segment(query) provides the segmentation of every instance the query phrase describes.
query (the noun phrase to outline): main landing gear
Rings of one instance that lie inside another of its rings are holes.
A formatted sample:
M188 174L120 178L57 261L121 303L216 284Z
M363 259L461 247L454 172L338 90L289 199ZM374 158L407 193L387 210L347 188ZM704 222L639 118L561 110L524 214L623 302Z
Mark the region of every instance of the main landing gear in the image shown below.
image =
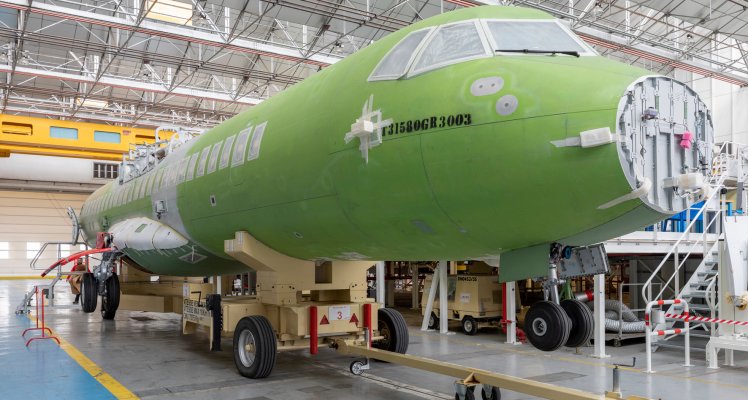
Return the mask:
M607 256L602 245L575 248L563 247L557 243L551 244L549 272L548 278L543 283L545 296L545 300L537 303L530 307L525 319L525 329L529 342L541 351L554 351L562 346L571 347L579 347L588 343L592 336L594 327L594 321L592 311L583 303L577 300L566 300L560 301L557 286L564 283L570 278L608 272ZM563 276L559 277L557 266L562 266Z

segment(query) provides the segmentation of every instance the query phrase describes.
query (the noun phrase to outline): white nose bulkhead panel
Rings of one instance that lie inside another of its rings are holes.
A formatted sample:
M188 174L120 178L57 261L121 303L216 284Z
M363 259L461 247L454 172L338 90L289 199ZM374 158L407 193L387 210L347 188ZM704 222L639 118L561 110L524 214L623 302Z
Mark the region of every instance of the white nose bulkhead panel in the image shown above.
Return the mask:
M664 76L648 76L638 80L628 87L618 106L616 130L620 163L633 190L651 185L650 189L638 191L640 198L648 206L657 211L669 214L680 212L688 207L692 202L700 200L706 193L712 158L713 130L711 116L706 106L696 93L685 84Z

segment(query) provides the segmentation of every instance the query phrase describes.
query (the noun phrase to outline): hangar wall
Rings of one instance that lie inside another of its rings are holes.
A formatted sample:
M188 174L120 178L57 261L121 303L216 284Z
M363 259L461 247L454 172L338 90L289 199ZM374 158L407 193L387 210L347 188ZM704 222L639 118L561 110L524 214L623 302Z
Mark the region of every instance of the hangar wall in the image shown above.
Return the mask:
M675 70L674 78L690 85L701 97L706 104L712 111L716 143L729 141L748 144L748 87L741 87L725 82L705 77L682 70Z
M0 190L0 276L25 276L38 275L41 271L32 271L28 265L42 243L52 241L71 242L71 224L66 212L69 205L78 211L88 194L20 191L6 191ZM48 266L57 260L57 251L50 249L44 255L38 266ZM70 249L73 253L79 249Z

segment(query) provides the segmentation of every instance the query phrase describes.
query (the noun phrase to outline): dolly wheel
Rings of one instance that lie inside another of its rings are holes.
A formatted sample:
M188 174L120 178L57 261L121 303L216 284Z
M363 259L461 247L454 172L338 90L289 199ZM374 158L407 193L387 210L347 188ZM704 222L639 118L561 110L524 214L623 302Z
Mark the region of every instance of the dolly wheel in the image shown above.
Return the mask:
M105 282L105 292L102 298L101 312L103 319L110 320L114 319L120 300L120 286L117 274L112 274Z
M568 340L566 341L565 346L570 347L577 347L584 346L591 338L593 334L594 324L594 319L591 310L582 302L575 300L563 300L560 305L571 320L571 328Z
M473 386L466 389L464 399L461 399L459 393L455 393L455 400L475 400L475 396L474 391L475 387Z
M350 372L355 375L359 376L363 374L365 367L364 369L365 364L364 362L360 360L355 360L357 361L353 361L350 365Z
M94 274L89 272L90 273L84 273L82 277L80 290L81 292L81 304L82 310L86 313L91 313L95 311L97 304L98 297L97 290L97 282Z
M268 320L263 316L249 316L241 319L237 325L234 333L233 342L233 348L235 364L239 373L243 376L254 379L265 378L270 374L275 364L277 348L276 336Z
M378 325L379 333L384 338L373 344L373 347L388 351L405 354L407 350L409 342L409 335L406 323L402 315L396 310L389 308L380 308L378 311Z
M540 350L545 351L553 351L564 345L568 340L571 328L571 322L565 311L560 305L547 301L542 301L531 306L525 318L525 332L531 344Z
M432 312L429 318L428 323L428 328L431 329L438 329L439 325L439 319L434 312Z
M461 320L463 332L467 335L474 335L477 333L478 329L478 324L476 320L472 317L470 316L466 316Z
M484 384L481 392L481 396L483 400L500 400L501 398L501 393L499 388L497 387Z

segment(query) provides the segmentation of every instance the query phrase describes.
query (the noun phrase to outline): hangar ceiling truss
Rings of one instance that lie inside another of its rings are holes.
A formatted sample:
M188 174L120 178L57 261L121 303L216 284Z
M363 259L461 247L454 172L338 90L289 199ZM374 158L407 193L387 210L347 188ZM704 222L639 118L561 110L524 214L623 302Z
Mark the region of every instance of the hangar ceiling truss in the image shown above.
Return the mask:
M457 8L485 4L521 5L542 9L564 19L579 34L606 56L669 75L676 67L741 86L748 85L748 2L741 0L508 0L504 1L444 0L114 0L0 0L0 75L0 112L140 126L178 125L208 128L275 94L391 32L428 17Z

